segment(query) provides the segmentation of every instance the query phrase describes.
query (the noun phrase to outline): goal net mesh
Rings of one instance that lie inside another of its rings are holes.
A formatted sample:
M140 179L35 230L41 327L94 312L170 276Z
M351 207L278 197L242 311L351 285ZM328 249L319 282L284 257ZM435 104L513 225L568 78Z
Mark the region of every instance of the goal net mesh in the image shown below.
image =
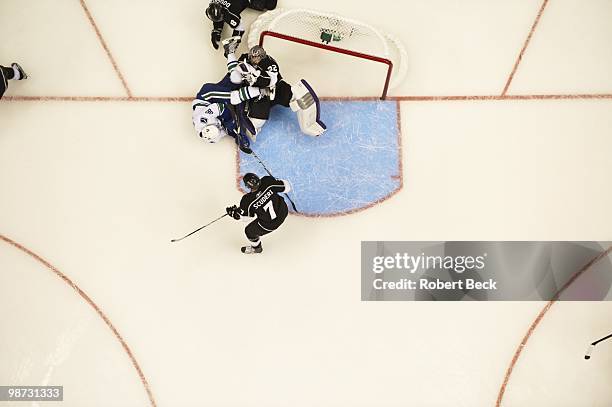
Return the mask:
M406 52L401 42L394 37L379 30L367 24L335 14L305 9L277 9L262 14L252 23L248 39L249 47L260 44L261 33L268 31L309 41L318 43L324 46L339 48L351 52L379 58L387 59L392 62L393 68L389 88L395 87L401 83L407 72Z

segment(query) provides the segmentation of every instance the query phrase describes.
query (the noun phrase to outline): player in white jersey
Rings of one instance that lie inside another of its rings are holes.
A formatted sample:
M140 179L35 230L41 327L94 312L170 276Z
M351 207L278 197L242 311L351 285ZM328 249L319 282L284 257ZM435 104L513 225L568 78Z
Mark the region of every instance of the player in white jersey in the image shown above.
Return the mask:
M240 110L245 108L243 102L253 98L263 97L268 94L268 90L234 83L229 79L234 66L227 66L230 71L219 83L207 83L203 85L192 103L192 121L197 134L203 139L214 144L227 135L232 136L243 152L249 153L249 142L245 135L240 133L232 109Z
M213 103L205 102L196 98L192 103L192 121L197 134L204 140L210 143L215 143L225 136L230 135L239 141L237 138L235 121L224 103Z

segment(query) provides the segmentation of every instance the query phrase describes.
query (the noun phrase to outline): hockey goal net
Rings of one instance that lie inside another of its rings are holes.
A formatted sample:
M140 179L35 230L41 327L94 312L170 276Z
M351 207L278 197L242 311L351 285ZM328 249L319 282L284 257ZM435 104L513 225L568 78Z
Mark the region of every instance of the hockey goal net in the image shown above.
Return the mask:
M315 48L319 51L346 56L377 64L383 64L385 70L378 76L383 76L380 81L382 87L381 98L385 99L388 91L401 83L407 71L406 52L401 42L394 37L364 23L331 13L305 9L278 9L261 14L251 26L248 41L249 47L260 44L266 48L271 37L282 41L286 44L295 43ZM282 71L284 61L273 55L281 65ZM330 69L328 64L321 69Z

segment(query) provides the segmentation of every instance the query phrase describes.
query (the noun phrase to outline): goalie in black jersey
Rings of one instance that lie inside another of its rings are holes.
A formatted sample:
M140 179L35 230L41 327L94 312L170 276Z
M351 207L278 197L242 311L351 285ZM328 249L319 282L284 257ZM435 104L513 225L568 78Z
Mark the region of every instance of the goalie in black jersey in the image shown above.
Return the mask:
M241 198L239 207L233 206L226 208L227 214L237 220L247 220L254 219L245 227L245 233L250 245L241 248L242 253L249 254L261 253L263 250L260 237L265 235L279 228L286 218L288 214L288 208L283 198L277 194L289 192L291 188L288 182L284 180L279 180L271 176L265 176L260 179L256 174L248 173L243 176L243 181L246 187L251 190Z
M256 88L269 90L265 96L250 100L247 104L248 117L252 125L250 137L254 141L258 133L269 118L271 108L276 105L287 106L297 113L300 126L304 133L313 136L319 136L326 130L326 126L320 119L320 102L312 87L303 79L293 86L283 80L278 64L275 59L268 55L264 48L257 45L250 48L249 52L236 57L234 53L238 45L238 37L233 37L223 41L228 69L232 83L247 85Z
M206 10L206 15L213 23L213 29L211 33L211 41L214 48L218 50L222 32L225 22L234 30L232 36L242 37L245 31L241 21L241 13L248 8L259 11L266 11L275 9L277 4L277 0L212 0Z
M248 52L241 55L238 59L239 64L238 67L239 71L243 76L245 82L256 88L270 88L270 96L259 98L247 104L248 108L248 115L255 128L257 134L269 118L271 107L277 105L288 107L293 95L291 85L284 81L280 72L279 66L275 59L266 53L263 47L259 46L254 46Z

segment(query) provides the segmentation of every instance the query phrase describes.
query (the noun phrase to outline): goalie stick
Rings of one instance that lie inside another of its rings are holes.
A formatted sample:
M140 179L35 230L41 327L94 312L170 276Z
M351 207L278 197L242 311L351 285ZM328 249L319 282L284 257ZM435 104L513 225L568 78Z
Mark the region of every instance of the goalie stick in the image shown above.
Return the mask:
M585 354L584 358L588 360L589 359L590 359L595 346L599 343L611 338L612 338L612 334L611 334L595 341L589 345Z

